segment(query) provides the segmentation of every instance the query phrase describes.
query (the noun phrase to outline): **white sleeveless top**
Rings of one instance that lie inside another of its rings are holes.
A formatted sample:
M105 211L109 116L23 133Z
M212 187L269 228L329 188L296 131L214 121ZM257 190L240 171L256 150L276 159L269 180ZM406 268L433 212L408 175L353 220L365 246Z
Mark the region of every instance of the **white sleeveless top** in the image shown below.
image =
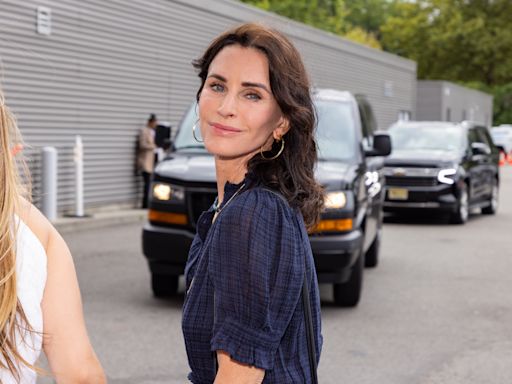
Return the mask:
M44 247L36 236L23 221L16 217L17 230L16 239L16 265L18 298L25 313L26 317L34 332L30 333L20 333L16 335L16 348L29 364L35 364L40 354L42 347L43 320L41 304L47 277L47 256ZM36 372L23 364L19 364L20 384L36 384ZM16 380L8 371L0 370L0 380L2 384L17 384Z

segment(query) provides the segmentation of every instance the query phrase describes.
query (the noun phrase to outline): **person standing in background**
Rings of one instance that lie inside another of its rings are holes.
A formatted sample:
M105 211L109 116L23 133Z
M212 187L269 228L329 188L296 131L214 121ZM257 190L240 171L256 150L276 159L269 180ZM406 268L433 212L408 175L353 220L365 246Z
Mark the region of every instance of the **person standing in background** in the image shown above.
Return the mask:
M144 185L142 207L144 209L148 207L148 202L150 183L155 163L155 150L157 147L155 141L155 130L158 124L157 118L155 114L151 114L147 122L147 125L141 129L139 136L139 142L137 160L138 167L142 174L144 181Z

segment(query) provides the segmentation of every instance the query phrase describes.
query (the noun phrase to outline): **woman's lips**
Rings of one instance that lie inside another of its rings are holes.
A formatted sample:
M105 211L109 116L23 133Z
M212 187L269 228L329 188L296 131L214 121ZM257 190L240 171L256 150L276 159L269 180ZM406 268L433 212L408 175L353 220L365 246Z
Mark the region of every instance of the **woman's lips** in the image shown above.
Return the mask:
M227 134L233 134L241 132L241 130L231 126L228 126L217 123L211 123L210 125L213 127L214 131L220 134L226 135Z

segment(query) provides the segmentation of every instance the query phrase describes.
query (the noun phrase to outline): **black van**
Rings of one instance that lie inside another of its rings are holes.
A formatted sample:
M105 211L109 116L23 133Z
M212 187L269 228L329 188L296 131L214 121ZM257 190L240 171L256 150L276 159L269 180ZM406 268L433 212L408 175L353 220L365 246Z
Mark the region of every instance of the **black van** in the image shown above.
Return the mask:
M319 282L333 284L335 302L342 306L356 306L359 300L362 286L364 264L371 267L377 266L381 234L383 193L381 173L383 160L375 157L389 155L391 148L389 135L375 132L376 124L370 105L364 97L333 90L318 90L313 93L318 116L317 137L319 152L319 159L316 176L326 190L326 205L319 224L310 236ZM160 297L174 294L178 286L178 276L183 273L190 245L195 233L196 222L201 212L209 208L217 195L215 175L214 158L192 137L192 127L197 118L195 103L187 113L181 123L174 144L174 150L169 157L158 165L154 173L149 204L148 220L143 229L143 251L148 261L152 277L152 288L155 296Z

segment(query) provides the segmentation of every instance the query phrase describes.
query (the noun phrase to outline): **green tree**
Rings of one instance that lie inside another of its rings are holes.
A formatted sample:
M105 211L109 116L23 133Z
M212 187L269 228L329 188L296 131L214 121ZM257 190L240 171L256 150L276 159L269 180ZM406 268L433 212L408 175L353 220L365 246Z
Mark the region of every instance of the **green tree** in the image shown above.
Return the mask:
M512 82L506 84L498 86L493 89L494 99L494 125L505 124L512 124Z
M345 3L344 0L241 0L244 2L255 6L267 11L273 12L285 17L337 34L343 35L347 30L344 20L346 13Z
M386 21L389 16L392 9L392 3L387 0L351 0L346 2L346 7L347 11L346 13L345 22L353 28L358 28L373 36L377 39L380 39L380 28Z
M381 44L373 33L366 31L360 27L356 27L345 33L344 37L352 41L371 47L377 49L382 49Z
M418 77L424 79L444 79L454 81L478 81L490 86L512 82L512 30L509 19L512 12L512 2L508 0L424 0L426 1L409 2L399 1L394 4L393 13L381 27L382 44L385 50L410 58L418 62Z
M358 43L374 48L381 49L381 45L378 40L379 28L384 16L383 12L387 7L388 2L384 0L353 0L345 2L344 0L241 0L244 2L258 7L264 10L276 13L283 16L344 37Z

